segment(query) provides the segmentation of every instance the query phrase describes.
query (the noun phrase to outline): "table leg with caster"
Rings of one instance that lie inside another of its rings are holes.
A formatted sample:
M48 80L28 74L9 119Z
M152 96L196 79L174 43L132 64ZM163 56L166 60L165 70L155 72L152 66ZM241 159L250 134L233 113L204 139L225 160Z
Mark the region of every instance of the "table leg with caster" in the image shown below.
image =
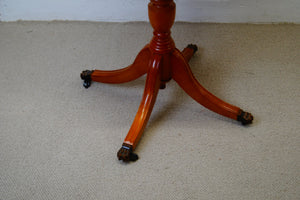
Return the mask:
M108 83L115 84L124 83L132 81L138 78L147 73L149 67L148 63L150 59L151 53L149 49L149 45L146 45L140 52L137 56L135 60L131 65L127 67L122 69L109 71L97 70L86 70L81 73L81 79L84 80L83 87L87 88L90 86L92 81L104 83Z
M223 101L212 94L201 85L196 79L192 73L191 69L186 61L186 59L180 51L176 49L173 54L172 67L172 77L186 93L199 103L209 109L219 114L242 122L243 126L247 124L252 123L253 117L250 113L245 112L238 107L235 106Z
M150 65L151 65L148 73L144 92L142 100L135 118L131 127L126 137L122 146L117 155L119 160L123 160L124 162L135 161L139 157L135 154L133 152L137 144L140 139L148 121L152 111L160 86L161 82L160 78L161 56L155 54L153 60Z

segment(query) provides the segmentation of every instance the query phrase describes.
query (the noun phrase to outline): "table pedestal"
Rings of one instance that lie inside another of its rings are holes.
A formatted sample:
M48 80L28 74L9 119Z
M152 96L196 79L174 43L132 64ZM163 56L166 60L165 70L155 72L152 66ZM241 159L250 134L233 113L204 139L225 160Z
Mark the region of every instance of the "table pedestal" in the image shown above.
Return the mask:
M92 81L104 83L112 83L112 84L129 82L136 79L145 74L147 74L146 84L142 100L132 125L125 139L121 148L117 153L118 159L125 162L138 160L138 156L133 152L144 130L149 118L155 102L159 89L164 89L167 82L174 79L184 91L196 101L207 108L219 114L233 119L239 121L244 125L252 123L253 117L250 113L244 111L238 107L225 102L212 94L203 87L196 79L193 75L188 63L192 56L197 50L197 46L191 44L186 47L182 52L177 49L171 35L170 30L174 22L175 16L175 3L171 0L150 0L148 8L150 22L154 30L152 40L140 52L133 63L128 67L118 70L111 71L93 70L92 71L86 70L81 73L81 77L84 81L84 87L88 88Z

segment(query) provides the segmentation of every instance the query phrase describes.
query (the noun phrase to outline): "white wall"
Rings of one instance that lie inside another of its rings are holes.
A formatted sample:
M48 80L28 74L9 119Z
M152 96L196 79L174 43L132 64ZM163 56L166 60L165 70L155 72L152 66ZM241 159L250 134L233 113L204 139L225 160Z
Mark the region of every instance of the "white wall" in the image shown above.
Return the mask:
M0 21L32 20L79 20L102 21L116 21L120 22L127 21L148 21L147 8L148 0L0 0ZM177 12L176 21L205 22L246 22L259 23L282 22L289 22L300 23L300 0L175 0L177 7Z

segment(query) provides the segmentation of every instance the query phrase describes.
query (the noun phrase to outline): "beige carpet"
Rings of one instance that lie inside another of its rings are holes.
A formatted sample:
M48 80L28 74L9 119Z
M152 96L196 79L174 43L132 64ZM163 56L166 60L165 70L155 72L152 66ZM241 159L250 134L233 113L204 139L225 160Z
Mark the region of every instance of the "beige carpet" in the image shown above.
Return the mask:
M202 107L185 94L175 82L171 81L165 90L160 90L150 121L136 151L140 158L136 163L124 164L118 161L116 155L129 129L139 105L144 88L145 76L133 82L120 85L112 85L95 83L88 89L83 88L79 74L84 69L116 69L130 64L140 50L152 38L152 28L146 23L101 23L79 22L27 22L5 23L1 22L0 28L0 200L18 200L49 199L54 200L124 199L128 200L155 199L181 200L186 199L270 200L279 199L293 200L300 199L300 86L300 25L195 24L178 23L173 26L172 34L178 48L182 49L189 43L197 44L200 49L190 63L192 69L199 82L217 96L250 112L255 116L254 123L247 128L234 121L218 115Z

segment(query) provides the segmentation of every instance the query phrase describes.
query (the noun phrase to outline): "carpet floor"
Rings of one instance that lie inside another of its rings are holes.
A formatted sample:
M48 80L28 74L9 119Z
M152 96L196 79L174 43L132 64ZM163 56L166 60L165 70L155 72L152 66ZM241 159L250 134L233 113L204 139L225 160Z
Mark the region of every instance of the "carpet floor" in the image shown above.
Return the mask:
M82 70L89 69L114 70L131 64L137 54L152 37L152 27L147 23L111 23L77 22L0 22L0 200L26 199L84 200L93 199L168 199L172 200L193 199L226 199L230 200L277 199L295 200L300 198L300 38L300 25L284 24L275 25L175 23L172 29L172 35L177 47L182 50L188 43L198 44L199 50L189 63L195 76L203 86L220 98L254 114L254 120L252 125L245 127L234 121L213 113L192 100L173 80L169 82L165 90L160 90L157 100L147 127L135 152L139 155L140 159L134 163L126 164L119 162L116 155L130 127L136 113L144 90L145 76L126 84L114 85L93 83L89 89L85 89L79 76Z

